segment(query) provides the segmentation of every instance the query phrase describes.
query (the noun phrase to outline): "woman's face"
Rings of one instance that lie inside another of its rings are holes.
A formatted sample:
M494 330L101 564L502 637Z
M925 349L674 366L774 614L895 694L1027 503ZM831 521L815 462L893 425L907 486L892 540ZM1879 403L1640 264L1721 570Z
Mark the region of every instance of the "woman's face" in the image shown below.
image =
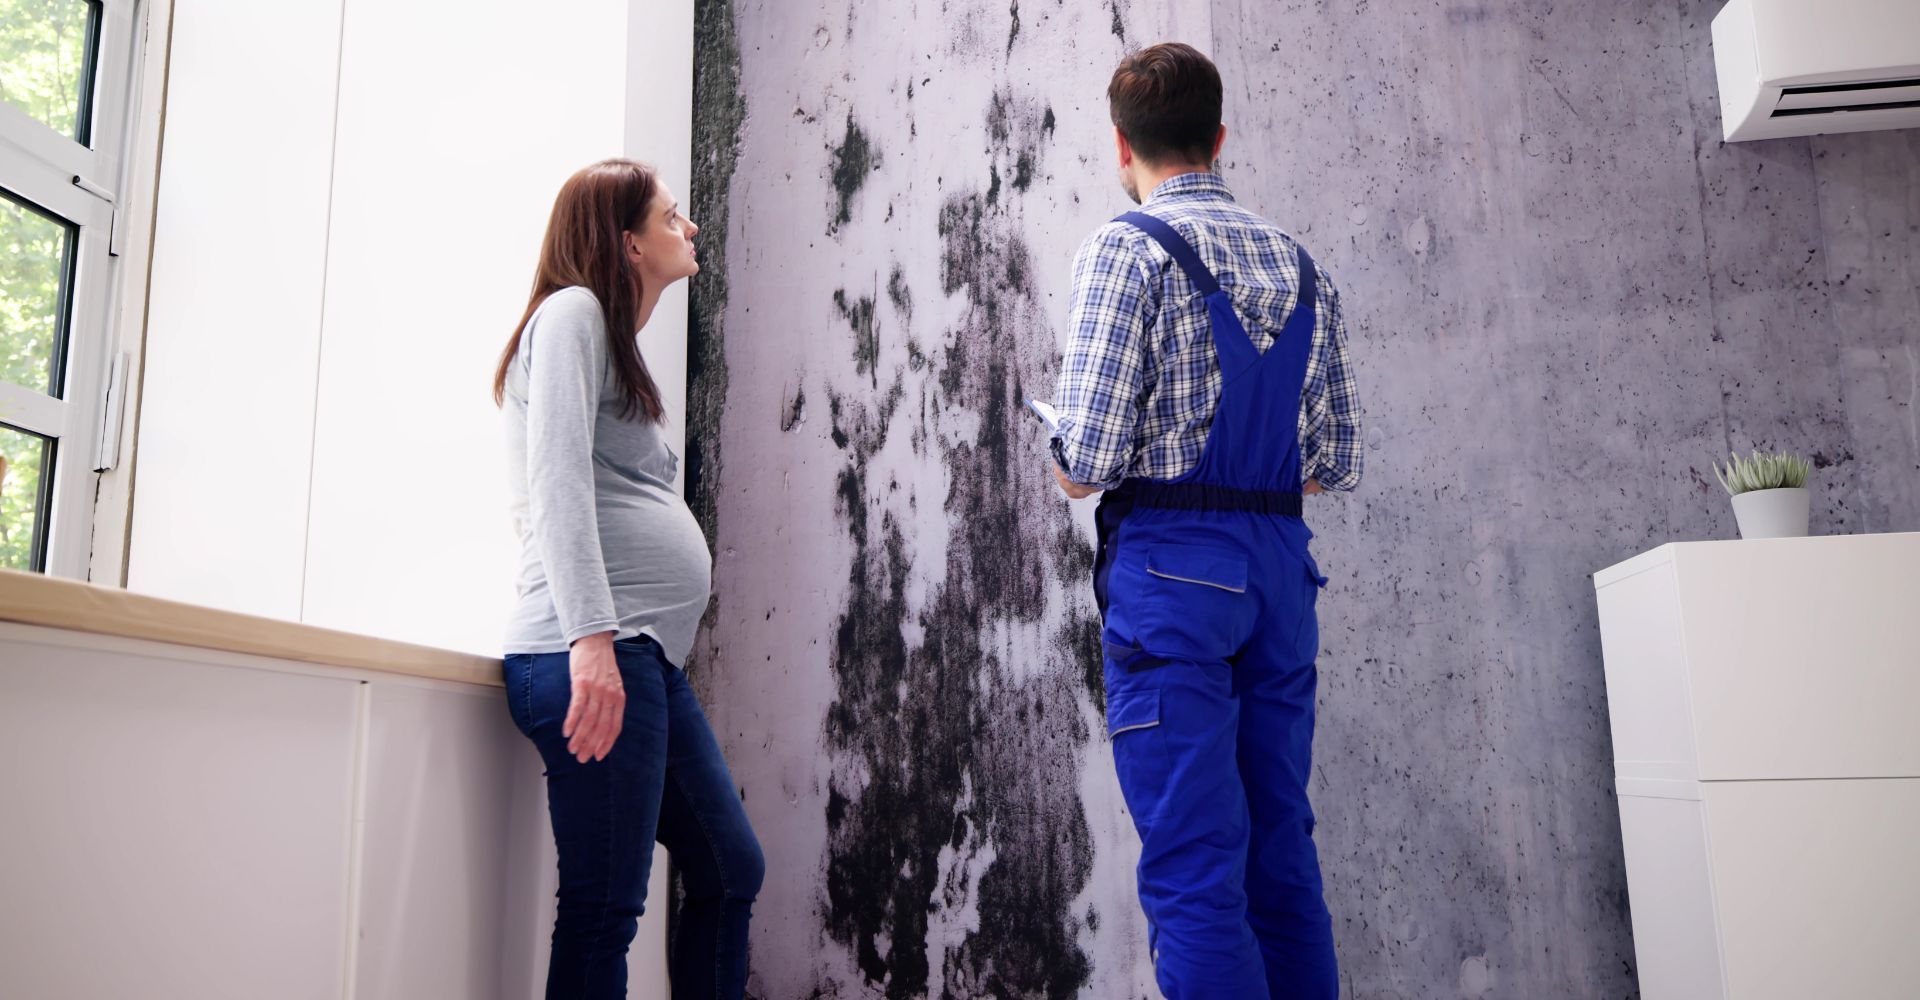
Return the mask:
M683 215L673 194L663 183L656 187L654 198L638 230L628 234L628 251L630 259L639 272L645 288L663 288L675 281L689 277L700 272L692 240L700 228Z

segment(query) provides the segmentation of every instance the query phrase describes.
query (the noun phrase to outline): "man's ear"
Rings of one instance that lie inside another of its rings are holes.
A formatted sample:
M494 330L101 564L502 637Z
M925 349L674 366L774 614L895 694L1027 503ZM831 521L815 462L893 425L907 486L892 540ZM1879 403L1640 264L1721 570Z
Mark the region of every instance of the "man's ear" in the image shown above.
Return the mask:
M1216 135L1213 146L1213 150L1212 161L1218 161L1227 136L1227 129L1225 125L1221 124Z
M1119 164L1123 169L1130 167L1134 158L1134 154L1128 141L1118 126L1114 126L1114 134Z

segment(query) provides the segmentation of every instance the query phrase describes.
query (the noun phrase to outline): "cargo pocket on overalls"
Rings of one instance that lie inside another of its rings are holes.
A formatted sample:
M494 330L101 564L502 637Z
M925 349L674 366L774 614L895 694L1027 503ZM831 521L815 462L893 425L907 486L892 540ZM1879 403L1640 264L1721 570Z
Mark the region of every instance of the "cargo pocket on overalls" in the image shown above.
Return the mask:
M1317 620L1317 598L1329 581L1320 571L1315 561L1309 553L1302 551L1297 553L1301 558L1305 580L1300 589L1300 616L1294 632L1296 657L1299 662L1310 664L1317 660L1319 649L1319 636Z
M1151 820L1164 800L1171 767L1161 723L1161 690L1157 687L1143 687L1112 692L1107 703L1107 731L1112 745L1117 777L1128 808L1138 824Z

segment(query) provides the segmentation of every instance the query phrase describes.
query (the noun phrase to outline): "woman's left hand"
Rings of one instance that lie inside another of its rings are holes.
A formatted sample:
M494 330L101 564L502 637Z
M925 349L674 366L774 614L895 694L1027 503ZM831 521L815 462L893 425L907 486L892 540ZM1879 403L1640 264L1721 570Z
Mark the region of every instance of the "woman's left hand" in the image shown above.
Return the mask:
M586 636L574 642L570 650L571 697L568 713L562 727L562 735L569 740L568 751L582 763L604 759L611 750L622 728L625 697L613 645L614 632L609 631Z

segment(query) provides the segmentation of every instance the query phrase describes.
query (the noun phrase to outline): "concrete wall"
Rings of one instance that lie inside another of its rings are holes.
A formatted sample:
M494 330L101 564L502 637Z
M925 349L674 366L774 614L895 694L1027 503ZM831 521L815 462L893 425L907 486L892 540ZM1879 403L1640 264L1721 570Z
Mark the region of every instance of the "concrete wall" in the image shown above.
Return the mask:
M1819 465L1816 531L1861 532L1920 528L1919 132L1721 145L1708 38L1711 0L1600 5L1205 2L811 4L702 0L697 30L695 190L708 270L694 286L691 493L717 542L717 601L694 665L775 873L755 922L755 985L764 996L1136 996L1151 993L1132 882L1133 842L1100 733L1086 514L1051 493L1038 429L1012 410L1024 390L1051 391L1073 247L1094 224L1126 207L1113 177L1102 87L1123 50L1174 37L1208 48L1226 75L1230 138L1222 170L1244 201L1295 231L1343 285L1370 426L1368 480L1358 497L1317 501L1310 515L1333 587L1323 600L1319 832L1350 998L1630 996L1635 988L1590 571L1667 540L1730 536L1732 517L1707 465L1730 447L1796 447Z
M1323 603L1320 837L1352 997L1626 996L1634 986L1590 571L1665 541L1733 536L1732 513L1707 464L1730 448L1798 448L1818 465L1815 531L1837 533L1920 529L1920 300L1920 133L1910 131L1723 145L1707 28L1718 3L1436 5L1413 13L1352 0L1320 4L1215 2L1215 55L1228 82L1228 120L1240 128L1223 170L1242 198L1298 232L1342 279L1369 416L1370 478L1357 502L1325 504L1315 522L1323 563L1339 582Z

